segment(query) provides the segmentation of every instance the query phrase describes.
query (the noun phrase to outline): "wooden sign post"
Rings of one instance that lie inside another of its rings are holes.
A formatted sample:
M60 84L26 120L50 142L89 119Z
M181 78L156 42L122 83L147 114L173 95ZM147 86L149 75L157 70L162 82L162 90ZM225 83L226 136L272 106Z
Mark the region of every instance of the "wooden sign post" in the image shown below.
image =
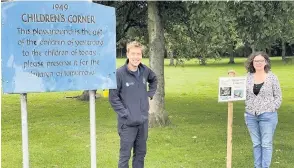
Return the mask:
M233 118L233 102L236 101L242 101L246 100L246 84L247 78L246 76L240 77L236 77L236 73L234 70L230 70L229 72L228 70L228 77L220 77L219 80L219 89L218 102L227 102L228 104L228 108L227 139L227 149L226 166L227 168L231 168L232 166L232 138Z
M233 103L234 102L230 101L228 103L228 115L227 132L227 166L225 167L230 168L232 167L232 134L233 118ZM229 77L235 77L235 71L231 70L228 73Z

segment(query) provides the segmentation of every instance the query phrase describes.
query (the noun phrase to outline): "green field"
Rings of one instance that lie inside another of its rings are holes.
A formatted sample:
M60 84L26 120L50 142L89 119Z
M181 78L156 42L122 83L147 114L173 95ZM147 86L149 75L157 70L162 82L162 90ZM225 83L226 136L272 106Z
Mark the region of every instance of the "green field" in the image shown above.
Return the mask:
M227 59L215 63L211 62L206 66L201 66L192 61L185 63L185 67L169 67L167 59L165 69L166 109L172 123L169 127L149 129L148 148L145 164L145 168L224 168L226 164L227 103L217 103L218 87L218 78L222 76L226 77L228 69L235 69L239 77L246 73L244 67L244 59L236 59L236 64L230 66ZM90 168L90 142L89 103L67 98L65 96L75 96L82 92L63 92L56 93L28 94L28 114L30 167L35 168ZM272 168L294 168L294 127L293 123L294 113L294 65L283 65L280 58L275 58L272 62L272 70L278 77L281 84L283 96L283 102L279 112L279 121L276 131L272 164ZM22 168L20 95L2 95L2 168ZM99 168L117 168L119 145L119 138L116 125L116 115L111 108L107 98L101 98L96 101L97 164ZM234 106L233 141L233 168L253 168L252 145L244 121L244 102L236 102ZM125 60L118 60L118 66L123 64ZM148 64L149 60L143 60Z

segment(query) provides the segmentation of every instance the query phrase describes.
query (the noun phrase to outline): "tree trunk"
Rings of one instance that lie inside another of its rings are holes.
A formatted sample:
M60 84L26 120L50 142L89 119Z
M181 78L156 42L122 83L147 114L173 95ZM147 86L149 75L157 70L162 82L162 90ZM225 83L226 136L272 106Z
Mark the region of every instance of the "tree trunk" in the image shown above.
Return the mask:
M286 48L286 44L284 40L282 38L282 59L284 62L285 58Z
M207 64L206 59L206 58L201 57L199 60L199 64L202 65L206 65Z
M77 96L77 99L84 101L89 101L89 92L90 91L86 90L84 91L83 91L82 95ZM95 97L97 98L96 91L98 90L95 90L95 94L96 96Z
M165 110L165 92L164 88L165 84L164 79L164 53L165 49L164 42L164 34L160 16L158 8L158 2L154 1L148 1L148 28L150 53L150 66L157 76L158 80L158 88L156 93L153 98L150 102L149 119L149 123L150 127L161 126L168 125L169 121L167 113Z
M229 64L235 64L234 59L234 53L233 51L230 55L230 59Z
M174 62L174 58L170 58L170 62L169 66L174 66L175 65Z
M174 66L175 65L174 62L174 51L171 51L170 56L170 62L169 66Z
M268 45L268 46L267 50L268 48L267 53L270 57L271 55L271 45Z
M78 99L84 101L89 101L89 92L90 91L86 90L84 91L83 91L82 95L78 96Z
M232 49L230 53L230 60L228 64L235 64L234 59L235 55L235 51L234 48L236 47L232 46Z
M252 53L256 51L255 46L256 45L251 45L252 51Z
M249 50L250 50L250 46L248 42L246 40L244 43L244 50L243 51L244 57L249 57L247 56L251 54Z

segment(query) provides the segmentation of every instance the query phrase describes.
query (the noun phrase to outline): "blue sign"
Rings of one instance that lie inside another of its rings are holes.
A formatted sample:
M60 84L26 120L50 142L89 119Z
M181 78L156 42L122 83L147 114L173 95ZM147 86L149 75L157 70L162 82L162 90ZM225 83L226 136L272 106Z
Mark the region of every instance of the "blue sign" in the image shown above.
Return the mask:
M83 90L109 89L116 88L116 20L114 8L105 6L90 2L39 2L31 2L18 1L2 3L2 51L1 55L2 59L2 75L3 93L49 92Z

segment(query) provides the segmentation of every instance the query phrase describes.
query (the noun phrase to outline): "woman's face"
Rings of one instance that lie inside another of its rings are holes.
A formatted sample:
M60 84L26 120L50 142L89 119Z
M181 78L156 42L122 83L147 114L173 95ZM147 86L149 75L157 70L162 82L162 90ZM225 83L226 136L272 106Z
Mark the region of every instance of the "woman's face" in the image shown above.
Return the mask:
M253 60L253 66L255 69L255 71L260 71L264 70L265 64L266 66L266 61L264 57L260 55L257 55Z

